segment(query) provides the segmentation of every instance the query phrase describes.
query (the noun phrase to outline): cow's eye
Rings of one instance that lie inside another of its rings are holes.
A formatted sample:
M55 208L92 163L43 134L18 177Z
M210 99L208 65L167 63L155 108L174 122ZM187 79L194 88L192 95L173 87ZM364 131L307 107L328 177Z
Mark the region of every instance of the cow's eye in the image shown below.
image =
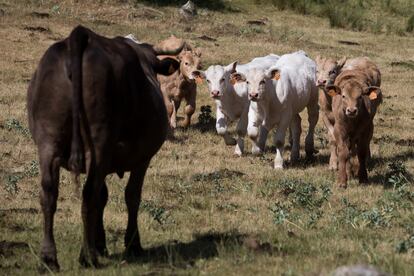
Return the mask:
M249 84L249 81L246 81L246 84Z
M331 70L330 72L329 70L329 75L336 74L336 70Z
M210 83L210 80L207 79L207 81L206 79L207 83Z
M219 81L224 82L225 80L225 78L223 78Z
M260 85L264 85L265 83L265 81L263 79L261 82L260 80Z
M345 98L345 95L342 95L342 98Z
M187 62L185 62L185 65L188 66L190 64Z

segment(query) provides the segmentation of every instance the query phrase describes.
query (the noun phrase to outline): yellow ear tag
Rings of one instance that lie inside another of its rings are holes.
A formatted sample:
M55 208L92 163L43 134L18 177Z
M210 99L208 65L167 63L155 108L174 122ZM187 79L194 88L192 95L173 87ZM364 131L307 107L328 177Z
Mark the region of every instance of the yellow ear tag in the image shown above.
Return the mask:
M280 78L280 72L276 72L273 77L274 80L279 80Z
M370 100L374 100L377 99L377 93L373 91L373 92L370 93L369 98Z
M336 91L334 89L330 89L327 93L329 96L334 97L336 95Z
M237 81L235 77L231 77L230 79L230 83L233 85L235 85Z
M169 75L170 74L174 73L176 70L172 64L171 63L168 71Z
M201 84L203 81L203 80L200 76L196 76L198 77L195 77L195 81L197 84Z

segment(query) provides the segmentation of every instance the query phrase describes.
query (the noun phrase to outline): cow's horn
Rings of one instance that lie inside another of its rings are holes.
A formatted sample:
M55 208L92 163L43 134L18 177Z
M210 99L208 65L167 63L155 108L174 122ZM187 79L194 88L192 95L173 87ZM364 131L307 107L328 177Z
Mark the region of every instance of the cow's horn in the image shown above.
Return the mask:
M153 46L154 52L155 50L156 55L176 55L180 53L184 47L186 43L182 40L179 40L179 44L175 47L174 48L170 46L165 46L161 44Z

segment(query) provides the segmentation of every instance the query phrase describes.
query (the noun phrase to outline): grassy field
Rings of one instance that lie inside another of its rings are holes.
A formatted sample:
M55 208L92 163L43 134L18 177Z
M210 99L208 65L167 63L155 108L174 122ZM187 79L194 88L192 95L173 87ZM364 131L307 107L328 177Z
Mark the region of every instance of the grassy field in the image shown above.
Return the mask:
M246 155L238 159L211 127L202 132L203 125L197 122L201 105L214 105L203 84L198 91L197 108L192 127L178 130L174 141L167 141L153 160L145 180L139 223L143 245L148 251L148 258L126 262L122 260L123 238L127 217L123 194L127 177L107 176L110 197L104 218L110 257L100 259L105 268L97 270L80 268L77 261L81 243L80 201L75 195L70 175L62 170L58 210L55 216L55 235L62 275L156 275L160 274L267 275L326 275L342 264L371 264L394 275L414 275L414 188L410 176L414 171L414 37L382 33L356 32L330 28L328 19L301 15L248 1L236 0L224 2L231 7L224 12L202 8L196 19L188 23L179 20L177 10L172 6L151 6L123 1L98 1L0 0L0 275L35 275L39 264L38 254L42 233L42 216L39 206L39 176L36 150L27 129L26 94L28 82L41 56L52 43L67 36L74 26L82 24L106 36L133 34L140 40L155 43L171 34L181 37L203 50L203 68L216 63L227 64L235 60L245 62L253 57L271 53L282 54L301 49L313 57L319 54L334 57L367 55L378 64L382 73L384 101L375 119L375 130L371 148L373 155L369 168L370 185L362 186L353 180L346 191L335 186L335 173L329 171L327 141L322 121L317 124L316 145L319 151L314 162L303 161L299 166L289 166L283 171L271 170L274 153L269 139L269 150L261 157ZM265 25L248 25L247 20L263 20ZM306 114L302 114L303 128L307 129ZM210 37L216 41L199 39L203 35Z

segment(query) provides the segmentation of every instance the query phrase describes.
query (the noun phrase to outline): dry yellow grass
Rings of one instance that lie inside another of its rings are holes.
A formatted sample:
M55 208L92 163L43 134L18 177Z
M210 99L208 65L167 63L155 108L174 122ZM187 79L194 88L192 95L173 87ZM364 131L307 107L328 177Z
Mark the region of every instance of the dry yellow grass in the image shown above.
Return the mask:
M107 178L110 197L105 213L108 247L112 257L101 261L108 266L100 270L81 270L77 262L81 238L80 201L75 198L69 174L62 172L55 228L59 259L64 274L106 274L110 275L163 274L201 274L324 275L341 264L370 263L396 275L413 275L413 250L400 254L394 248L414 233L413 200L394 198L394 190L383 188L389 163L402 161L410 172L414 171L413 149L414 117L413 104L414 70L404 66L391 66L392 62L414 60L414 38L330 29L327 21L320 18L296 15L290 12L281 12L269 7L256 6L248 1L234 0L232 4L243 12L224 13L201 10L197 19L189 23L179 22L176 9L169 7L152 8L113 1L22 1L0 0L0 8L5 12L0 21L0 240L26 243L31 248L0 248L0 274L34 274L38 264L37 255L41 237L42 219L38 204L39 182L36 165L29 167L38 157L33 143L26 133L27 127L25 96L28 82L42 54L53 42L66 36L75 25L82 24L105 36L133 34L140 40L154 43L172 34L182 37L203 50L204 67L215 63L226 64L235 60L245 62L253 57L273 53L280 54L303 49L313 58L318 54L335 57L367 55L381 67L385 99L375 119L375 132L372 144L373 160L369 176L372 185L362 187L353 180L346 191L334 186L335 174L327 170L328 149L322 145L326 140L323 125L319 121L316 142L319 152L315 162L275 172L271 167L274 154L270 150L262 157L245 156L241 158L233 157L233 148L226 147L214 130L203 133L194 127L177 131L177 142L167 141L152 162L145 181L139 221L143 246L155 250L157 246L166 247L161 258L125 264L119 256L123 249L123 232L127 224L123 192L127 176L121 180L115 175ZM314 200L317 194L294 193L287 196L282 193L285 179L302 182L316 188L319 196L323 184L330 189L331 194L319 209L298 204L294 196ZM253 236L271 250L259 252L244 246L238 235ZM214 105L206 92L206 86L201 86L198 92L197 106ZM267 25L254 27L246 25L246 20L269 18ZM274 203L285 204L290 216L281 219ZM50 18L39 18L30 14L34 11L50 13ZM354 46L339 44L337 40L348 40L361 44ZM199 39L202 34L216 38L216 43ZM43 27L44 31L32 31L26 27ZM306 131L306 114L302 120ZM414 191L410 184L407 191Z

